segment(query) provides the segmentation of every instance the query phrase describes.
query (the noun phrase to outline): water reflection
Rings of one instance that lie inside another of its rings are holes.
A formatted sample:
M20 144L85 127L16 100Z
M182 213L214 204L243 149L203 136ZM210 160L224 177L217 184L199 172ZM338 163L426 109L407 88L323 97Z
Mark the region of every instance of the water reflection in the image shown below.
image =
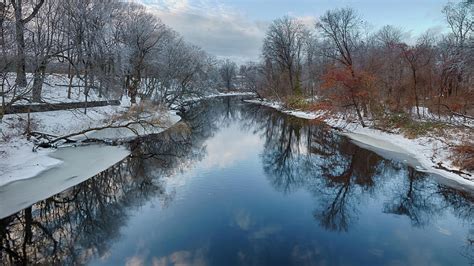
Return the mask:
M1 258L3 262L11 264L31 264L36 263L48 265L59 264L75 264L85 262L93 256L104 256L114 241L119 238L119 230L127 221L127 209L139 206L149 198L157 196L163 197L165 201L169 199L159 184L145 176L130 176L135 159L128 159L124 162L116 165L93 178L67 191L40 202L24 210L1 221L0 232L0 237L2 245Z
M238 99L226 98L203 102L192 107L192 111L184 114L184 122L165 132L132 141L129 145L133 153L129 158L81 184L36 204L0 221L0 260L5 264L83 264L100 257L105 262L111 255L111 247L122 240L121 230L129 223L131 212L140 213L139 208L153 199L158 199L164 210L175 200L176 190L167 186L167 181L186 171L209 156L207 146L218 132L237 123L245 133L257 135L262 141L259 166L263 169L267 184L279 193L275 197L286 197L303 191L310 195L312 214L301 218L308 227L310 222L328 233L338 232L348 235L360 226L360 220L371 214L378 220L397 218L407 219L411 227L423 229L436 224L440 233L448 235L462 226L469 229L457 251L468 262L474 263L474 196L472 192L460 190L436 182L428 175L418 172L402 163L385 159L374 153L353 144L347 139L320 125L278 113L267 108L242 103ZM312 264L318 259L331 263L331 256L312 244L316 239L307 239L305 243L271 249L257 244L277 236L284 242L292 243L297 232L285 233L285 224L257 223L254 213L262 212L253 203L229 212L234 226L247 236L245 242L225 224L220 224L220 242L208 240L198 247L188 247L153 255L151 259L133 255L127 262L153 263L157 265L190 264L218 264L230 259L235 263L249 264L270 262L269 258L279 258L281 263ZM213 202L211 217L205 217L206 211L200 214L205 218L219 220L227 207L221 202ZM230 201L232 197L250 197L250 194L237 194L222 180ZM236 249L235 259L221 254L224 241L227 249ZM436 221L448 217L453 228L442 228ZM319 234L320 246L330 247ZM196 224L202 231L211 230L203 224ZM234 247L225 240L228 236L235 240ZM247 175L251 171L242 167L240 175ZM273 209L273 202L265 202L265 208ZM378 257L382 257L380 250L372 250ZM177 228L185 221L176 220ZM458 258L449 258L456 262L464 262ZM263 261L259 256L268 256ZM355 259L353 264L362 264Z
M384 206L383 212L407 216L414 226L422 226L430 222L435 215L441 215L449 206L457 213L462 213L459 218L468 222L472 221L474 213L474 200L472 192L462 191L436 183L427 174L420 172L399 162L387 160L372 152L354 145L346 138L334 133L321 125L312 125L304 120L279 114L258 106L242 110L248 116L249 128L257 128L265 140L265 149L262 156L263 166L272 186L279 191L287 193L303 188L311 192L321 205L314 211L314 216L326 229L338 231L347 231L352 221L357 220L357 208L361 206L364 198L373 197L375 193L383 193L390 196Z

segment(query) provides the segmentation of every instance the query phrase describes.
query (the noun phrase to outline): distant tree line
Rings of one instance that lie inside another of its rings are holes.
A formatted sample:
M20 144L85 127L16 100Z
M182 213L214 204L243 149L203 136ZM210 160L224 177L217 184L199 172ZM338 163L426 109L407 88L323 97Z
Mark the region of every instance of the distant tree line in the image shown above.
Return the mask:
M349 111L353 113L363 126L366 117L383 117L388 113L403 113L420 119L428 109L431 114L457 116L463 119L473 119L474 107L474 6L471 0L457 3L449 3L442 9L449 31L445 34L436 34L432 30L420 35L416 41L407 43L404 39L407 34L395 26L387 25L374 32L367 29L367 25L354 9L344 8L329 10L317 20L313 27L309 27L299 20L288 16L274 20L267 32L262 51L263 60L259 62L251 62L240 67L240 74L246 87L256 92L261 96L277 98L297 107L306 104L302 99L318 98L318 107Z

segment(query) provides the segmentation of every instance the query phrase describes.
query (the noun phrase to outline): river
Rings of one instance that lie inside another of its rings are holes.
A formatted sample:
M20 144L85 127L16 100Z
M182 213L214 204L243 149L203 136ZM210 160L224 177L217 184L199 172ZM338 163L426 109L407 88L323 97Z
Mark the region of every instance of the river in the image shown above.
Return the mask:
M20 205L23 209L0 220L0 264L16 264L167 265L466 265L474 263L474 193L437 176L417 171L416 166L404 158L359 146L322 124L286 115L265 107L243 102L237 97L223 97L196 103L176 126L164 132L134 140L129 143L130 156L95 176L47 198L31 204L19 198L2 204L9 211ZM34 182L21 183L26 192L44 188ZM0 187L0 197L8 191Z

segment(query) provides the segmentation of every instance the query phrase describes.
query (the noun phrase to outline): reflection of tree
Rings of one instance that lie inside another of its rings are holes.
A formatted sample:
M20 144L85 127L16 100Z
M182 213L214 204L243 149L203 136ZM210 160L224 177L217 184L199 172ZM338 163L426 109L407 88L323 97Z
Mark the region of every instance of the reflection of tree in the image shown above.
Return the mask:
M84 264L92 258L106 255L112 243L119 237L120 229L128 220L129 210L142 205L151 199L157 197L166 205L173 197L173 191L166 191L161 177L172 175L205 157L204 141L213 135L223 121L237 115L235 100L229 101L216 100L204 102L193 107L197 111L186 115L183 122L162 133L134 140L129 144L133 154L128 158L94 177L68 190L36 204L0 221L0 261L4 264L31 264L36 263L49 265L64 264Z
M438 194L444 199L444 204L441 208L451 208L454 214L461 219L467 222L474 222L474 194L471 192L457 189L443 185L438 185L437 189Z
M324 227L330 230L339 231L347 231L350 225L353 221L357 220L358 212L357 208L363 195L372 192L375 185L374 179L381 163L382 158L366 150L346 142L343 146L340 146L340 154L336 154L332 156L328 156L328 161L322 168L321 174L324 179L324 184L317 190L321 200L321 210L314 213L314 217L319 220Z
M406 184L401 184L402 187L395 188L393 192L394 198L384 205L384 212L394 214L407 216L414 226L424 226L430 221L432 216L438 211L439 207L435 204L436 202L429 191L432 191L432 183L426 181L426 175L420 172L416 172L413 168L407 168L407 179L403 182Z
M304 120L281 114L271 109L255 105L250 105L241 111L248 129L257 129L255 133L260 134L265 140L265 147L262 157L263 166L271 184L278 190L287 193L303 188L311 192L320 204L314 212L314 216L326 229L338 231L347 231L352 223L357 220L359 204L367 197L375 192L377 187L383 187L390 184L388 197L392 199L384 204L384 212L407 216L415 226L425 225L438 213L444 208L439 197L439 193L443 194L443 190L436 190L435 183L424 175L408 167L382 158L374 153L354 145L345 138L327 129L322 125L312 125ZM449 191L444 193L471 207L473 200L464 198L454 197L453 192ZM386 180L391 174L405 177L399 180ZM447 196L443 196L445 203L451 206L457 204L453 198L450 203ZM470 213L464 208L458 207L459 213Z
M106 253L111 242L119 236L119 228L125 224L127 217L127 208L135 206L139 206L152 197L165 196L163 188L147 179L128 174L129 164L132 159L118 164L87 181L64 192L37 203L12 216L2 220L1 249L1 260L6 263L13 264L81 264L87 262L92 255L102 256Z
M467 258L470 264L474 266L474 194L471 192L456 189L442 185L438 185L438 192L440 196L444 199L442 208L446 209L450 208L456 216L470 225L469 233L466 237L465 245L462 247L461 254L462 255Z
M350 222L356 218L357 210L356 205L361 192L370 191L375 184L374 178L382 158L369 151L360 148L352 144L345 138L341 137L322 125L312 125L305 120L279 114L266 108L257 111L251 110L244 115L251 123L255 123L257 128L261 129L262 135L265 139L265 148L262 157L265 172L268 176L270 182L277 190L288 193L300 188L304 188L310 191L320 202L320 209L314 211L314 216L325 227L331 230L348 230ZM251 121L248 117L252 117Z
M246 105L235 99L215 99L192 106L192 112L184 114L184 121L169 131L135 140L130 143L132 153L130 157L91 179L81 184L0 221L0 261L6 264L82 264L94 257L106 255L111 245L119 236L121 227L126 224L130 209L140 206L152 198L158 198L165 204L173 199L173 191L167 190L162 177L174 175L178 171L182 171L206 156L205 141L211 137L223 126L229 126L231 121L242 123L243 128L261 136L265 141L262 156L263 167L269 181L276 190L287 193L303 188L311 193L317 202L313 216L325 229L337 231L347 231L358 218L361 205L366 198L383 189L389 199L384 205L383 212L394 213L408 217L414 225L425 225L436 215L449 209L462 220L471 223L474 215L473 194L437 184L414 170L382 158L371 152L353 145L347 139L320 125L313 125L304 120L291 117L257 105ZM472 254L472 233L467 239L464 255Z
M299 179L299 170L297 166L300 162L299 157L301 149L301 140L300 136L301 124L296 122L294 123L288 123L287 118L279 120L270 120L270 126L275 127L280 130L271 129L272 134L267 137L265 144L265 151L272 151L270 152L264 152L262 160L263 159L264 170L266 173L270 173L272 183L274 187L286 192L292 191L292 187L296 187L302 182Z

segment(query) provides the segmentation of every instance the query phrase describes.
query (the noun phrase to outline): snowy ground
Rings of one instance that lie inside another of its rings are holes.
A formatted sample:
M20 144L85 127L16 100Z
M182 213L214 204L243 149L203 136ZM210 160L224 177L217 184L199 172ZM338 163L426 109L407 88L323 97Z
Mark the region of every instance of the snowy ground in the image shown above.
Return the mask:
M26 126L27 114L13 114L4 116L1 126L2 135L0 139L0 186L18 180L31 178L36 176L40 173L59 165L63 162L57 158L49 156L55 151L51 149L40 149L36 152L32 151L34 144L30 141L26 140L24 134ZM90 128L110 124L112 117L118 117L129 109L124 106L107 106L103 107L88 108L87 116L84 114L82 109L67 110L46 112L31 113L31 130L58 136L64 135ZM158 114L163 122L159 127L148 130L138 128L141 134L157 133L167 128L176 123L180 119L175 112L168 111L164 111ZM104 130L100 132L92 132L83 137L105 138L109 139L114 138L125 138L134 136L133 132L127 129L119 129L115 130Z
M219 97L238 96L256 96L256 94L252 92L227 92L225 93L216 93L201 97L195 97L187 99L183 102L193 102L202 100L207 99L215 98Z
M70 99L68 96L68 89L67 85L69 84L69 79L66 74L51 74L46 76L42 91L42 100L47 103L81 102L85 101L84 88L80 87L83 83L77 78L73 78ZM28 84L26 88L17 88L15 95L24 94L27 98L31 96L31 89L33 76L32 73L27 73L27 80ZM99 97L97 90L89 90L88 101L98 101L109 100L105 97ZM15 77L15 73L10 73L7 82L9 84L14 84ZM6 102L9 102L13 95L13 90L6 94ZM15 104L29 104L31 103L25 100L16 101Z
M410 165L417 168L420 171L431 173L453 180L459 184L467 187L474 188L474 173L470 173L472 176L464 175L460 175L447 171L435 168L440 161L444 167L455 170L460 170L451 164L449 148L446 144L447 141L428 137L424 137L413 139L409 139L400 134L392 134L371 128L364 128L358 124L334 116L330 117L323 112L309 112L290 110L286 110L281 103L271 101L251 100L246 100L246 102L259 104L270 107L294 116L306 119L322 119L330 126L341 129L344 135L350 138L356 144L375 151L389 151L393 156L401 155L405 155L412 159ZM451 142L455 138L459 140L462 138L468 138L472 141L472 135L468 135L452 136Z
M218 97L235 96L256 96L256 94L252 92L226 92L222 93L212 94L208 96L206 97L208 98Z

